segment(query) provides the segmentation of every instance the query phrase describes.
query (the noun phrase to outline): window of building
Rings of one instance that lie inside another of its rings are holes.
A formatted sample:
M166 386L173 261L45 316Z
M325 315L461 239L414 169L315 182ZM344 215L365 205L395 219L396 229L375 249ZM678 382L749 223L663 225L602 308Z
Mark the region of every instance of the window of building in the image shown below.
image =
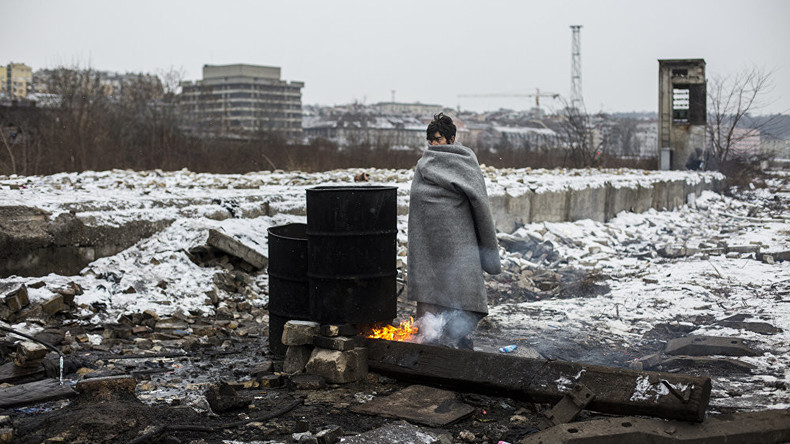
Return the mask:
M688 69L685 69L679 68L677 69L672 69L672 76L675 77L688 77Z
M672 91L672 99L673 123L680 124L688 123L689 115L690 95L688 87L674 87Z

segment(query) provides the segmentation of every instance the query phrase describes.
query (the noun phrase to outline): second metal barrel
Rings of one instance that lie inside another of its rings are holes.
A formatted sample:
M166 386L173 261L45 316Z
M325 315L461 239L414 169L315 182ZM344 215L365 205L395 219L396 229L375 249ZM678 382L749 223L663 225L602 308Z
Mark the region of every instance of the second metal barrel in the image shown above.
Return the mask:
M307 271L307 249L306 224L293 223L285 225L268 228L268 240L269 262L268 266L269 282L269 347L272 353L277 356L284 356L287 347L282 344L281 339L285 322L289 320L310 320L310 310Z
M321 186L307 190L308 278L312 319L322 323L347 323L358 324L388 321L396 317L397 188L389 186Z

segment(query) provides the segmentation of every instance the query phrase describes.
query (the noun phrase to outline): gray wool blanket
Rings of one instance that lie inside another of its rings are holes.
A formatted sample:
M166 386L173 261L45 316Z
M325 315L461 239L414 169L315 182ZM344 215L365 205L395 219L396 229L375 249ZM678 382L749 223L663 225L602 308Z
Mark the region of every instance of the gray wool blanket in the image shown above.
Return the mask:
M456 309L488 313L483 271L493 274L501 273L496 233L483 176L475 155L469 148L456 144L448 145L430 146L418 162L411 187L408 226L408 294L410 299Z

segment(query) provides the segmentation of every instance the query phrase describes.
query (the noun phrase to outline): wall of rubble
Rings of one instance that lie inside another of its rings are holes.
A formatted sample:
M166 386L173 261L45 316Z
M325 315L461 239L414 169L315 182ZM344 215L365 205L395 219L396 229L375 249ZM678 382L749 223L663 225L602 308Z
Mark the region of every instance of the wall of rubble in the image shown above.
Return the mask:
M492 211L498 231L511 233L522 225L538 222L560 222L587 219L602 222L608 221L623 211L642 213L652 208L658 210L673 210L685 204L693 204L696 197L706 190L720 192L725 186L725 180L722 175L714 173L704 174L679 172L674 177L665 175L637 180L630 177L619 181L617 177L594 180L586 176L571 177L563 183L554 186L532 183L502 185L495 182L488 187Z

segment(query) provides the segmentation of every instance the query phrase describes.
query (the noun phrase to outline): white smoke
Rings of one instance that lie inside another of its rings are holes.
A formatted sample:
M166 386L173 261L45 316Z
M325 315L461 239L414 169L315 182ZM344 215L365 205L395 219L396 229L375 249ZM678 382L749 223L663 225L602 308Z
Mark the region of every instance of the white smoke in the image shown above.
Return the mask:
M474 331L478 321L475 317L461 310L448 311L437 314L431 313L425 314L415 322L419 329L418 333L413 342L424 344L435 344L453 347L457 347L460 340Z

